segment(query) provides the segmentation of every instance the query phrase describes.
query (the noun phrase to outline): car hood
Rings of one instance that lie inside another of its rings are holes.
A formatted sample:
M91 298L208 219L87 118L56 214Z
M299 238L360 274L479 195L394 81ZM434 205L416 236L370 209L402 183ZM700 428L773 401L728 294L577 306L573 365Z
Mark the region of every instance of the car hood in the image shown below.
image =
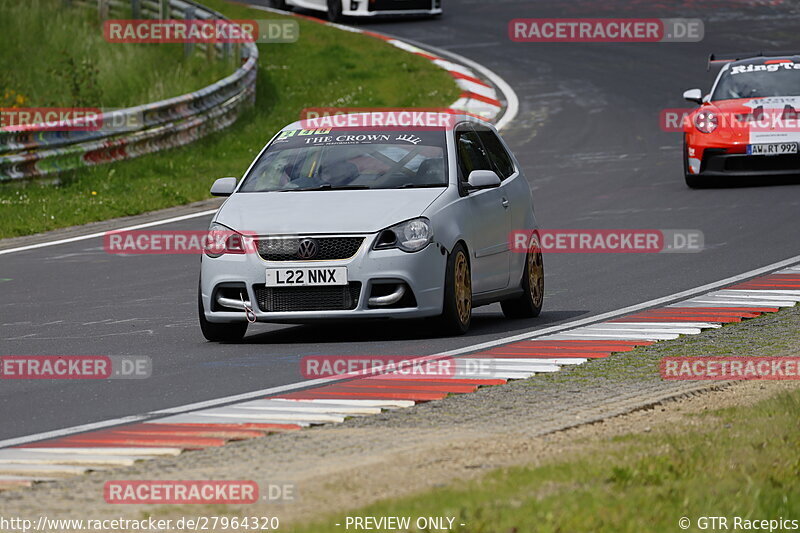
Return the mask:
M720 118L720 127L715 134L720 138L752 143L800 142L800 134L797 130L797 118L791 113L785 115L784 111L792 109L800 111L800 97L788 96L786 97L768 97L715 101L697 110L709 109L719 114Z
M218 213L216 221L237 231L262 235L283 234L373 233L399 222L420 216L431 203L447 189L442 187L395 190L375 190L327 191L236 193L228 199Z

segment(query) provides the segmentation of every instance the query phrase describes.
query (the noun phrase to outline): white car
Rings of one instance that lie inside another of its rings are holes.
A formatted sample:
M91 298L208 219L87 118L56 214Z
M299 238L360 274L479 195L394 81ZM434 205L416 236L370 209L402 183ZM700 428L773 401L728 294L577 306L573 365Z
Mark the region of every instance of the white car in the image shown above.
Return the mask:
M219 178L210 191L216 196L229 196L212 221L210 231L217 246L202 255L199 296L199 319L203 335L212 342L241 340L251 322L305 323L310 321L439 317L442 331L461 335L469 328L473 307L499 302L509 318L538 317L544 298L544 269L538 240L516 249L509 236L517 230L537 230L530 187L516 160L491 124L468 116L442 115L442 126L423 129L402 123L395 127L307 129L300 121L285 128L266 145L238 184L236 178Z
M421 15L436 16L442 13L441 0L271 0L274 8L285 10L297 7L311 10L327 12L329 20L336 22L341 20L343 16L364 17L408 15Z

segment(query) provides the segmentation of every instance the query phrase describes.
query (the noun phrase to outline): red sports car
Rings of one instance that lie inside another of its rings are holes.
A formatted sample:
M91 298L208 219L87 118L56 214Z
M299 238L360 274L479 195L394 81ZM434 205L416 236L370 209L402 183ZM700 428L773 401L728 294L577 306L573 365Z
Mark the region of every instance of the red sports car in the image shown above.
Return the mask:
M701 105L684 119L684 171L687 185L693 188L702 187L717 177L768 176L800 174L800 125L798 119L800 107L800 53L756 53L724 56L712 55L709 64L724 63L710 93L704 97L699 88L684 92L684 99Z

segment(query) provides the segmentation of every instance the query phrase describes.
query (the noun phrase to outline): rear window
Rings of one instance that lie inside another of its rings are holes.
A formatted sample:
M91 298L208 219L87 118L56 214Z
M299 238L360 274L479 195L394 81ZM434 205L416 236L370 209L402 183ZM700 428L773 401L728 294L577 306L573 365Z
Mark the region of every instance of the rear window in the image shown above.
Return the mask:
M261 156L246 177L239 192L255 192L354 189L389 189L447 186L445 135L444 131L361 131L326 129L311 130L291 130L282 132Z

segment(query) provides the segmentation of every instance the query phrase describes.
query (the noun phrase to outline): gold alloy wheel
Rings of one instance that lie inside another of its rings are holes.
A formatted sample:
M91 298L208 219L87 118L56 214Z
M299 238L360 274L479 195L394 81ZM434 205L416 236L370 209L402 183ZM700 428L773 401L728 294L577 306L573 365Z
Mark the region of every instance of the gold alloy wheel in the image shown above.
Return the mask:
M542 256L538 241L534 241L528 254L527 260L528 264L528 270L530 293L533 305L537 308L542 307L544 292L544 269Z
M458 251L455 260L455 293L457 310L460 322L466 324L470 321L472 300L471 283L471 277L467 258L463 251Z

